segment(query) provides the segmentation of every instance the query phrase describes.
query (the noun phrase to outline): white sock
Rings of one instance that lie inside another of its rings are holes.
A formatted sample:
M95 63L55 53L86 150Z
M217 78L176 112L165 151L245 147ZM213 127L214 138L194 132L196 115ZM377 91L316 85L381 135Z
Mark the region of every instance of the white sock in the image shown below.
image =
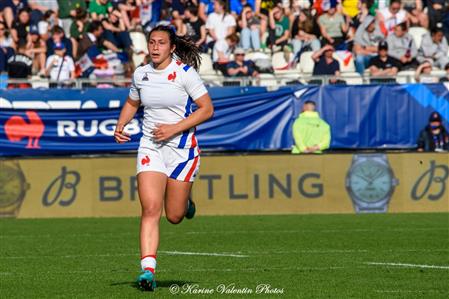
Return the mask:
M147 270L149 270L154 273L156 268L156 256L154 255L146 255L148 256L144 256L141 260L141 265L142 271Z

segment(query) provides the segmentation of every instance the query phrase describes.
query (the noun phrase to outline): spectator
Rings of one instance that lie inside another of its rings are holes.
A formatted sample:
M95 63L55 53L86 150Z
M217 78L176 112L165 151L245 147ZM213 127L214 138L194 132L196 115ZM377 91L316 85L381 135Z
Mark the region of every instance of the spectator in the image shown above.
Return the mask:
M227 65L227 71L226 75L230 77L257 77L258 73L255 68L254 62L250 60L245 60L245 50L242 48L236 48L234 51L234 61L229 62Z
M357 72L362 75L363 75L365 68L369 66L370 59L377 55L378 49L377 45L383 38L383 34L382 34L378 23L374 17L370 15L367 15L363 23L359 26L356 32L354 42L354 52L356 56L355 64Z
M388 51L389 47L388 43L385 41L381 41L378 46L378 55L374 57L370 60L369 67L371 77L383 77L385 78L371 80L373 82L384 83L391 82L395 82L394 78L392 79L387 79L384 77L391 77L395 76L398 72L401 66L399 61L392 57L388 55Z
M77 52L78 48L78 44L83 34L87 32L87 29L89 25L88 16L87 11L83 8L77 8L76 10L76 14L74 22L71 24L70 31L70 39L72 43L73 49L73 57L78 57L78 53Z
M130 4L127 0L111 0L111 3L114 9L118 10L120 14L120 18L123 22L125 26L126 30L128 30L132 29L132 27L129 16L128 14L135 10L135 6Z
M29 0L28 2L31 9L31 23L36 25L43 19L44 15L48 10L52 10L54 12L58 12L59 8L57 0Z
M0 22L0 73L1 73L7 70L7 61L10 57L14 55L15 44L8 32L5 22Z
M28 42L27 45L27 55L33 58L33 68L32 73L38 73L43 76L45 73L45 69L46 53L47 49L46 44L40 37L38 30L37 25L32 25L30 29Z
M225 9L226 5L225 1L221 0L214 0L214 12L207 17L206 27L207 31L208 29L209 39L208 43L212 43L216 42L220 40L224 41L226 37L235 32L236 22L233 16L227 13Z
M437 24L442 23L447 16L448 2L447 0L427 0L427 8L429 23L429 28L432 29L437 27ZM446 32L446 38L448 38L448 34Z
M284 13L282 7L276 6L271 10L269 12L269 36L267 44L272 50L274 46L278 46L282 48L288 44L290 37L290 26L288 17Z
M417 55L417 50L416 45L411 35L407 31L407 23L402 23L394 26L394 33L388 36L387 41L389 48L388 54L394 58L400 61L401 65L401 70L410 69L414 69L419 65L416 59Z
M443 125L441 115L437 112L432 112L429 118L429 122L427 126L420 132L417 143L417 150L420 152L430 152L437 151L435 152L448 151L449 149L449 134Z
M51 38L47 41L46 46L47 44L47 57L54 54L53 50L55 46L55 44L59 43L63 43L65 47L66 51L66 55L73 57L74 53L73 52L73 46L71 40L66 37L63 28L59 26L54 26L52 30Z
M5 23L6 23L6 27L10 29L11 29L15 18L17 17L19 11L26 8L29 9L27 0L3 0L1 1L0 2L0 19L2 16Z
M415 73L415 78L416 82L425 83L437 83L440 79L436 77L431 75L432 67L432 63L428 61L424 61L421 65L418 66Z
M330 45L326 45L318 51L313 53L312 58L315 62L313 70L313 76L332 76L329 83L341 83L336 77L340 76L340 69L339 62L333 58L334 48ZM310 83L315 83L322 82L315 80Z
M102 38L102 37L104 30L100 21L94 21L89 24L89 25L86 33L82 35L82 36L78 44L78 48L77 53L78 54L77 59L78 59L84 55L92 46L101 46L104 42Z
M292 151L292 154L309 153L319 154L324 150L328 149L330 145L331 137L330 127L324 120L320 118L319 114L316 110L316 104L312 101L306 101L303 106L303 110L293 124L293 131L294 143Z
M75 66L73 60L70 56L66 55L66 49L64 43L56 43L54 46L54 54L47 58L45 71L46 75L50 77L51 82L49 87L57 87L68 86L68 80L75 79Z
M344 47L345 35L348 31L348 26L342 14L336 11L336 3L334 2L324 14L319 17L318 22L321 31L322 39L323 44L329 44L338 49Z
M427 33L423 36L420 48L419 47L417 60L421 63L425 61L431 62L431 66L435 66L439 68L443 69L449 61L448 56L448 44L443 32L441 28L433 28L431 33Z
M315 34L316 30L315 25L313 19L308 10L301 10L299 14L295 19L292 26L292 43L294 56L298 59L301 52L305 49L309 49L314 52L319 50L321 46L320 42Z
M190 6L185 9L184 14L184 25L181 31L181 35L186 35L190 37L196 44L196 45L204 50L204 46L206 41L206 30L205 23L198 16L198 6Z
M384 35L386 36L393 32L398 24L405 23L407 22L407 12L403 9L401 9L401 0L391 0L388 8L380 9L377 12L376 17L379 21L380 27ZM390 49L392 46L390 44Z
M409 14L407 16L410 23L410 26L416 26L421 27L428 28L429 24L428 16L423 12L423 0L402 0L404 10Z
M234 33L227 36L225 40L218 40L215 44L213 50L213 54L212 56L214 69L219 70L224 74L226 74L226 67L229 61L231 53L239 41L239 37Z
M241 37L241 45L243 49L247 50L251 48L257 51L260 49L260 27L261 21L259 17L255 16L254 12L248 3L241 12L241 18L239 24L241 28L240 39Z
M112 12L113 7L109 0L91 0L89 6L89 12L92 20L95 21L100 21L105 18L108 18L109 13Z
M8 76L11 79L28 79L32 73L33 59L27 55L27 42L24 40L19 40L18 46L17 53L9 58L7 62ZM28 88L31 86L27 83L10 83L7 88Z
M124 23L121 18L121 14L118 9L114 8L110 13L108 18L102 20L102 24L104 29L103 37L105 41L109 41L110 43L114 45L115 49L111 49L115 52L119 52L119 49L130 51L132 47L132 43L129 32L127 31Z
M28 38L28 34L30 26L30 18L29 9L25 8L18 12L18 17L16 21L13 25L11 32L11 36L12 36L14 42L17 44L21 41L23 41L27 42Z
M71 26L72 28L73 19L76 19L77 15L77 10L81 9L86 10L86 1L82 0L58 0L59 10L58 15L59 13L59 19L61 20L62 26L67 37L70 38L71 36Z

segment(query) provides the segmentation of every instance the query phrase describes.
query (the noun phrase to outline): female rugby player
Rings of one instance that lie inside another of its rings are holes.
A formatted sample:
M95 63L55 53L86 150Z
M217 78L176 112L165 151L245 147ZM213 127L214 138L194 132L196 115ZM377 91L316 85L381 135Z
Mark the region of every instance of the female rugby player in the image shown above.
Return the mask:
M200 52L194 43L183 37L179 37L169 26L158 26L150 31L148 45L151 63L137 68L133 75L133 79L128 98L121 111L114 135L116 142L123 143L130 140L130 136L123 131L125 127L133 118L140 105L144 105L143 132L138 151L137 162L137 171L138 191L142 208L140 234L141 267L143 272L138 279L139 286L147 290L154 290L155 286L156 255L159 243L159 226L162 210L164 205L167 220L174 224L180 223L184 217L192 218L196 209L190 198L191 187L199 168L200 161L198 144L195 135L195 126L213 116L213 106L205 86L196 71L200 63ZM198 108L193 113L191 108L194 101Z

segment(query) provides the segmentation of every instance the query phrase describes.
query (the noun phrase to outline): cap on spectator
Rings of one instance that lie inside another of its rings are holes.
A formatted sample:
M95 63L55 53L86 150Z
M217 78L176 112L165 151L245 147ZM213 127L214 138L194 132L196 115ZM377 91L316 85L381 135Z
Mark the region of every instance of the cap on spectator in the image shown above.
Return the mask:
M64 44L65 43L60 42L59 43L55 43L54 48L54 50L64 50L66 48Z
M243 54L245 54L245 52L243 48L237 47L234 51L234 55Z
M429 122L441 122L441 116L438 112L434 111L435 112L432 112L429 118Z
M384 41L379 42L378 46L378 50L388 50L388 45L387 41L383 40Z
M38 26L36 25L31 25L29 31L30 34L37 35L39 34Z

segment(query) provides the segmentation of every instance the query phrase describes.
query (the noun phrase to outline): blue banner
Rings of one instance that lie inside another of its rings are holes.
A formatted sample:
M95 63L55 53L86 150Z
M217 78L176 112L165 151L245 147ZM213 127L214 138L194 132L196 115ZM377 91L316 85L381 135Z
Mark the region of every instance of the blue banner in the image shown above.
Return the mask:
M427 125L429 113L437 110L442 116L446 126L449 119L449 92L444 84L423 85L415 84L405 85L328 86L288 87L269 92L264 88L209 88L215 107L215 114L212 119L198 127L197 134L200 145L203 149L252 151L259 150L286 150L291 148L293 142L291 127L293 122L301 110L304 101L311 100L315 101L322 118L330 124L332 136L331 149L361 149L414 148L419 131ZM132 134L132 142L125 144L116 144L113 139L113 133L122 103L126 100L128 89L89 89L85 90L12 90L0 92L0 156L63 154L83 154L113 152L124 150L136 150L141 133L141 111L127 127L128 132ZM61 108L73 108L69 110Z

